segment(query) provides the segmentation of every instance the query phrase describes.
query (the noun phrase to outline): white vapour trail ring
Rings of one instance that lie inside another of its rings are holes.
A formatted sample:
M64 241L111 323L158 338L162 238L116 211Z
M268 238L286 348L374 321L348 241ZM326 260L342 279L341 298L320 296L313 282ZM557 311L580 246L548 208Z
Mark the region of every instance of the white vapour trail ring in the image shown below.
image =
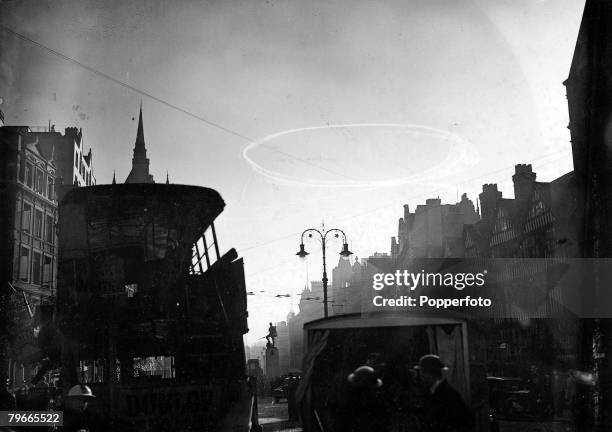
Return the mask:
M479 155L471 143L455 134L447 131L423 125L387 123L358 123L354 124L337 124L290 129L272 134L256 140L246 145L242 151L242 157L251 167L254 171L279 183L307 186L320 187L389 187L413 183L418 184L436 182L473 166L479 161ZM347 129L350 128L397 128L406 129L424 136L437 138L448 141L450 146L445 157L438 163L413 175L405 177L382 180L354 180L346 179L335 181L311 179L284 174L264 167L249 156L249 152L266 143L283 136L302 132L326 129Z

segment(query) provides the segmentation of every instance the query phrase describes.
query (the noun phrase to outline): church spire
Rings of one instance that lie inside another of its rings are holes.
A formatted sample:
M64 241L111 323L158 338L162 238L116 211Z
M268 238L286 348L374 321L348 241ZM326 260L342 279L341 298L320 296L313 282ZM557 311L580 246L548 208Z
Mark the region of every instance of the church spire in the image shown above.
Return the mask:
M140 105L139 118L135 145L134 152L134 158L140 157L146 159L146 149L145 145L143 125L142 110L142 101Z
M113 173L113 177L112 184L115 185L116 183L116 174L114 169Z
M145 143L142 110L142 101L140 105L139 119L136 139L133 152L132 168L125 183L154 183L153 177L149 173L149 160L147 157Z

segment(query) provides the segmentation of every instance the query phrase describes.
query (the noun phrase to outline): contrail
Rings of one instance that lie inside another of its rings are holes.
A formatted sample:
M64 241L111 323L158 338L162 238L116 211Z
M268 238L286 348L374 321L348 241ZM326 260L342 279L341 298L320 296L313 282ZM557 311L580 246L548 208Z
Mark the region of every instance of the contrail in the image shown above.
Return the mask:
M478 162L479 156L473 145L466 140L450 132L428 126L412 124L388 123L351 123L349 124L330 124L326 125L296 128L275 133L253 141L246 145L242 151L242 157L251 167L254 171L281 184L285 184L318 187L345 188L380 187L390 187L408 184L424 184L435 183L440 185L439 181L473 166ZM439 162L428 168L406 177L382 180L356 180L350 178L334 181L311 179L284 174L265 167L251 158L249 153L260 146L269 147L264 144L287 135L315 130L334 129L348 129L350 128L395 128L406 129L422 136L427 136L447 141L450 145L446 155Z

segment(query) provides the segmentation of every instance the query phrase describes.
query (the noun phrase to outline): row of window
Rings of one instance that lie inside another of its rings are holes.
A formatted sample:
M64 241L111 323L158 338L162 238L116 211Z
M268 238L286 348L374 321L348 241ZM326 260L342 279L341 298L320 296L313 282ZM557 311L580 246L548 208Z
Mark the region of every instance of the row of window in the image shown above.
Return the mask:
M20 252L20 257L18 265L19 279L24 282L28 282L37 285L53 286L53 257L36 250L30 250L30 248L22 245Z
M92 178L90 174L88 172L88 176L85 179L85 186L90 186L94 184L92 181ZM75 186L82 186L77 176L75 174L73 184Z
M498 211L494 227L494 232L499 232L507 230L511 228L511 222L507 210L501 207ZM545 205L541 199L538 198L533 201L531 208L530 206L528 217L530 218L534 218L544 213L547 209Z
M75 154L74 161L75 169L80 173L81 177L85 180L85 184L88 186L92 185L92 178L91 171L88 171L82 157L79 152L75 148ZM75 183L78 184L76 177L75 178Z
M132 362L127 362L127 368L117 359L115 368L117 381L122 382L134 379L145 379L149 377L159 377L162 379L171 379L175 378L175 363L174 356L153 356L155 357L133 358ZM79 363L79 374L83 383L102 383L106 381L108 373L108 360L103 358L102 359L81 361ZM125 372L129 375L125 377L121 376L121 371Z
M556 244L553 227L550 226L545 229L526 237L518 247L513 243L505 243L491 247L489 253L492 258L508 258L512 257L529 258L549 258L555 256ZM466 256L472 258L479 256L479 251L475 245L466 246Z
M23 206L21 218L21 231L43 240L48 243L53 244L55 240L55 223L53 215L47 214L43 215L43 211L39 209L33 209L32 205L26 202L23 202Z
M39 194L51 200L55 200L55 180L53 176L36 167L30 162L26 162L24 167L23 176L21 179L22 183Z
M216 243L216 236L214 226L212 224L195 243L192 248L192 263L190 271L196 274L205 272L214 262L220 258L219 249ZM216 258L212 254L211 249L214 249ZM203 263L206 262L206 270L204 270Z

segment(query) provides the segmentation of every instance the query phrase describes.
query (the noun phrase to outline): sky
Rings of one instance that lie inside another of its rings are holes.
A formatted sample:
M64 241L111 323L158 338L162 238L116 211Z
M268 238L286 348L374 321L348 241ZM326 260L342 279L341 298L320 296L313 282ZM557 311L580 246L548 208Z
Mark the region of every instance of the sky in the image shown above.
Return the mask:
M318 243L306 243L310 258L304 263L295 257L304 228L340 228L346 232L353 255L362 259L376 252L388 252L405 204L413 209L427 198L440 197L444 203L455 202L462 192L475 201L483 183L497 183L505 196L512 197L511 177L516 163L532 163L540 181L549 181L572 169L564 81L567 77L585 2L576 0L309 0L180 1L0 0L0 96L6 125L55 125L57 131L73 125L82 128L86 147L92 147L94 171L98 184L125 180L130 169L140 102L143 106L145 139L154 179L164 182L167 171L171 182L217 188L227 205L216 223L221 249L235 248L244 259L249 300L249 344L265 335L269 321L282 321L292 308L297 312L300 292L308 282L321 279L321 255ZM328 270L334 266L342 244L331 242L328 247Z

